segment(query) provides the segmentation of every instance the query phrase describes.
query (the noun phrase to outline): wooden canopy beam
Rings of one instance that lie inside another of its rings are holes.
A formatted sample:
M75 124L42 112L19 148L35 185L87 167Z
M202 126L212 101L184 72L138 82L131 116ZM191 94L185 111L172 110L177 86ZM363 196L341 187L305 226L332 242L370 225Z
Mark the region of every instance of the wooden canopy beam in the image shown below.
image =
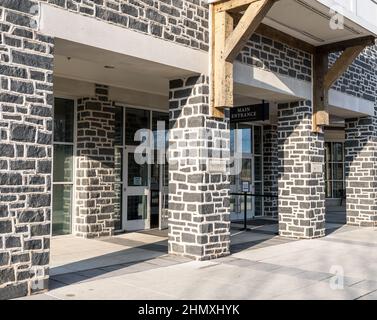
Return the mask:
M258 0L250 3L240 20L233 32L229 36L226 42L225 49L225 61L233 62L236 57L245 45L262 21L275 2L275 0Z
M211 62L211 103L212 115L215 117L224 118L224 108L233 106L233 61L258 27L265 16L274 3L279 0L229 0L211 4L212 22L212 40L211 47L212 51ZM245 11L235 27L235 21L234 14Z
M375 39L368 36L351 40L344 41L337 43L317 47L313 56L314 60L313 67L314 67L313 82L313 119L312 124L314 132L320 132L322 126L329 126L328 101L328 93L331 87L342 75L366 47L375 43ZM343 51L339 57L329 70L328 65L328 55L332 52L338 52ZM349 47L344 46L349 45Z
M366 47L363 45L347 48L336 61L326 74L324 78L324 89L328 91L336 81L347 69L352 63L360 54Z
M226 0L217 5L216 8L216 12L220 12L225 11L230 13L233 12L240 12L246 9L250 4L254 2L258 2L260 0L234 0L230 1Z

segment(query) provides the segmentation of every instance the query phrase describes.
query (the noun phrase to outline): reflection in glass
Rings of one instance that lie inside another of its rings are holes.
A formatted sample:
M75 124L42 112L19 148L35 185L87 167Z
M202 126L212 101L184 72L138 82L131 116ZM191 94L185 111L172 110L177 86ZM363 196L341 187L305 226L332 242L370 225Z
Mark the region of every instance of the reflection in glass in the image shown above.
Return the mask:
M114 141L115 145L123 145L123 121L124 117L123 116L123 112L124 108L122 107L116 107L115 110L115 132Z
M114 197L113 201L114 205L114 214L115 226L115 230L121 230L122 228L122 193L123 185L121 184L115 184L114 187Z
M255 156L254 161L254 167L255 177L255 181L262 181L262 157L260 156Z
M333 143L333 160L331 161L338 162L342 162L343 160L343 144L341 143Z
M256 196L258 197L255 197L255 216L262 216L263 214L262 207L263 209L263 199L264 198ZM260 182L256 182L255 185L255 194L257 195L261 195L263 194L262 187L262 183Z
M254 153L258 155L261 155L262 153L262 127L260 126L254 126Z
M240 179L243 181L247 181L251 183L252 179L252 160L250 159L242 159L242 169L240 175Z
M133 153L128 153L128 186L147 186L148 182L148 165L145 163L141 165L137 164L135 160L134 155Z
M128 196L127 199L127 220L143 220L147 218L147 196L143 195L141 196Z
M53 185L53 204L52 227L52 235L63 235L71 233L71 215L72 193L72 185Z
M334 175L333 179L336 180L343 180L343 163L335 163L333 164L334 166Z
M331 198L332 196L332 181L326 181L325 186L325 188L326 198Z
M239 126L239 130L241 130L242 142L242 153L245 154L251 154L253 146L252 145L252 127L247 125L240 124Z
M126 117L125 132L126 130L125 137L125 145L138 145L142 142L138 141L135 141L135 134L138 130L143 129L150 129L150 111L130 108L126 108Z
M325 144L325 161L327 162L331 162L332 160L332 154L331 143L327 142Z
M336 181L334 182L333 183L334 192L333 197L336 198L342 198L343 196L344 189L343 186L343 182L341 181Z
M68 142L73 143L74 113L74 100L55 98L54 101L54 142Z
M56 145L55 143L54 147L53 164L53 182L72 182L73 178L73 145Z

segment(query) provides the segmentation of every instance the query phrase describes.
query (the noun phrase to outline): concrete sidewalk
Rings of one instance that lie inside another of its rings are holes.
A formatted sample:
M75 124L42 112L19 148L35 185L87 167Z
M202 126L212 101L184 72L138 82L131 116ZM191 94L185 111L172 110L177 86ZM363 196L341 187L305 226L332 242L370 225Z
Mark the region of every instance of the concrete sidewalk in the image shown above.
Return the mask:
M270 225L255 227L254 232L241 232L236 229L232 230L232 255L218 260L206 262L196 262L166 254L166 239L163 234L155 235L140 233L124 235L102 240L86 240L73 238L64 245L55 239L51 250L60 248L60 254L66 249L67 255L52 256L54 266L51 271L50 292L23 299L211 299L377 299L377 232L371 228L357 228L328 223L328 236L321 239L296 241L284 239L275 235L277 225ZM86 259L76 260L82 251L86 251ZM81 241L87 242L87 248L76 246ZM72 252L73 248L77 249L76 253Z

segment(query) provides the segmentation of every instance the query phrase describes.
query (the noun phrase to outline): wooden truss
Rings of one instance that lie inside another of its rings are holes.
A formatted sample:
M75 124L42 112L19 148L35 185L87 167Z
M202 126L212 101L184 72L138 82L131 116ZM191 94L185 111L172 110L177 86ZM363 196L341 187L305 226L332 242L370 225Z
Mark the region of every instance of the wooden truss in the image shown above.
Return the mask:
M328 100L328 92L332 86L348 68L366 47L374 44L376 39L372 36L368 36L321 46L315 48L313 56L313 113L312 130L315 132L320 132L322 126L329 126ZM329 68L328 58L329 54L336 52L342 53L340 55L333 65Z
M211 4L212 16L212 58L211 91L212 89L211 102L213 116L222 118L224 114L223 108L233 106L233 63L235 59L257 28L270 9L277 0L228 0ZM235 16L242 14L239 19Z
M329 125L328 102L328 91L337 79L343 74L356 58L366 47L375 43L375 38L371 36L363 37L317 47L260 23L277 0L225 0L211 4L212 20L212 39L211 48L212 52L211 63L211 105L213 117L224 118L224 108L233 106L233 62L254 32L264 35L293 47L306 51L313 55L313 131L319 132L322 126ZM334 52L343 52L330 69L328 63L328 55Z

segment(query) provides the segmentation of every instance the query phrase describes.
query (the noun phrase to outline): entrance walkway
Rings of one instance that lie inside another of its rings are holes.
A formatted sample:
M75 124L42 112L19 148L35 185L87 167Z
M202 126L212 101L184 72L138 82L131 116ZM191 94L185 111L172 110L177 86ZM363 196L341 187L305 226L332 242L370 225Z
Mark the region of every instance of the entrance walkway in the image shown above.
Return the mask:
M267 225L255 226L254 232L241 232L236 225L232 229L232 255L215 261L197 262L178 257L166 255L166 234L133 233L100 240L87 240L63 237L54 239L52 246L51 288L48 293L26 298L27 299L377 299L377 232L372 228L358 228L334 224L329 225L329 235L323 239L297 241L281 238L275 234L276 225ZM334 273L340 276L335 282Z

